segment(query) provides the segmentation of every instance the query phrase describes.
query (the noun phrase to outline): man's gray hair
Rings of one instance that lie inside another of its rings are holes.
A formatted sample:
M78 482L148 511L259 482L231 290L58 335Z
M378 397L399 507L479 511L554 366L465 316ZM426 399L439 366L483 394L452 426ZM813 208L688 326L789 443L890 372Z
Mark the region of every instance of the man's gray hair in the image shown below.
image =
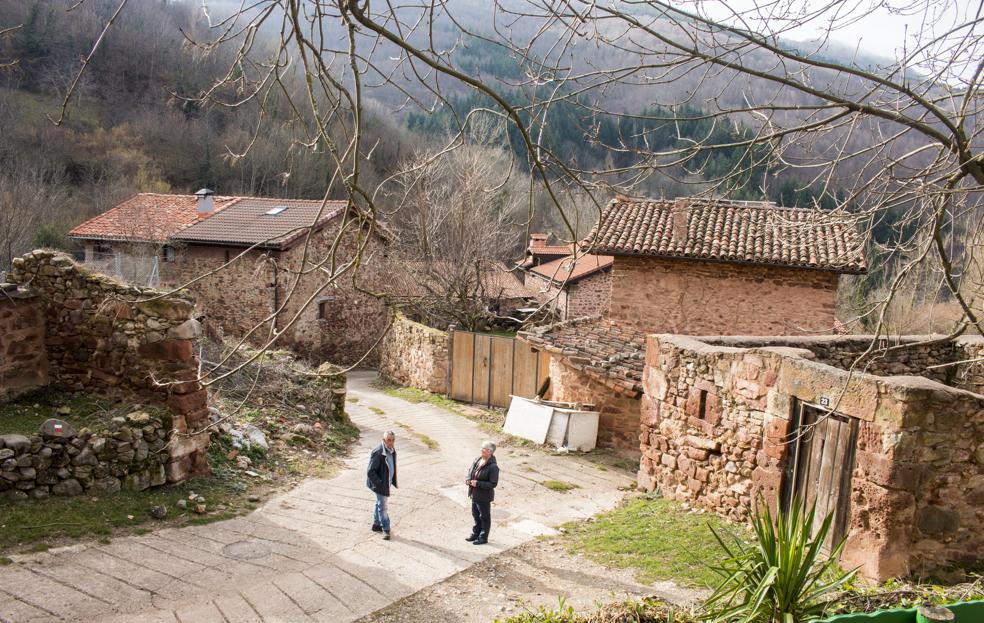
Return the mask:
M496 445L492 440L487 440L482 443L481 448L484 449L489 449L493 454L496 449Z
M387 430L383 435L382 439L394 438L395 440L395 432L392 430Z

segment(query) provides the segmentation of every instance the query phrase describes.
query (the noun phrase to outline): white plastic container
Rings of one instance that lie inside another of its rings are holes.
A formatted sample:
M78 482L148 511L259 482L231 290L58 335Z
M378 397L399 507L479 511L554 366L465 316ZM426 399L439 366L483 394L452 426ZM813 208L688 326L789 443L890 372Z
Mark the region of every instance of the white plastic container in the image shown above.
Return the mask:
M503 429L505 433L530 440L540 444L547 444L574 451L590 451L596 447L599 416L599 412L580 409L568 403L559 403L512 396L510 406Z

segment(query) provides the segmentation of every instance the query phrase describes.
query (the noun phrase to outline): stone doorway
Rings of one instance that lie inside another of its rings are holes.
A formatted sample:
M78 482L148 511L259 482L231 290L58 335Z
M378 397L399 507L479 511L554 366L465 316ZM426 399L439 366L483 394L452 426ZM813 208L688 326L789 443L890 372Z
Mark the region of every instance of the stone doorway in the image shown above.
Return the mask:
M793 433L790 439L791 450L786 472L783 505L787 510L795 497L803 500L807 509L816 504L813 530L818 531L828 513L835 513L823 548L828 552L845 536L850 515L851 480L854 469L859 423L857 419L831 411L827 408L796 400L794 407Z

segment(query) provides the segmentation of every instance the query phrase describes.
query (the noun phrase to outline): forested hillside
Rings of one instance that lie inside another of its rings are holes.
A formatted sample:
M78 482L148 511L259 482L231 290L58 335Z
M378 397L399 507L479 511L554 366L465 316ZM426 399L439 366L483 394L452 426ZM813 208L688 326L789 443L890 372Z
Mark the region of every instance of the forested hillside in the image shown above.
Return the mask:
M283 49L283 31L276 10L247 35L239 31L221 46L204 45L223 34L223 17L236 14L240 2L211 1L167 0L128 3L106 35L63 110L64 99L85 57L120 3L116 0L0 2L0 271L16 255L41 244L72 250L64 235L70 228L138 191L189 192L208 186L219 193L308 198L348 196L343 178L358 160L361 189L368 189L378 215L414 241L427 210L403 205L424 169L430 188L421 196L474 197L495 212L473 221L472 228L494 223L506 230L486 252L503 261L518 256L530 229L551 231L564 239L585 234L597 216L597 206L619 189L637 196L668 197L707 193L741 199L770 199L787 206L845 207L864 213L863 196L880 201L868 224L873 241L865 291L884 285L914 247L900 251L897 240L911 240L929 216L913 209L913 197L883 200L894 182L872 194L868 185L894 158L903 157L908 171L930 162L924 136L877 117L824 125L794 141L782 139L782 129L809 122L825 107L796 89L778 88L731 70L665 72L656 83L620 74L643 57L629 45L597 46L588 39L568 48L553 48L545 20L507 14L526 5L518 0L457 0L431 15L412 3L393 9L405 23L429 24L406 33L406 44L433 51L457 70L491 87L517 110L519 120L555 166L534 172L519 129L487 95L461 81L406 65L406 51L362 29L346 30L338 18L321 23L323 59L346 90L354 85L346 60L353 51L366 63L359 87L361 131L358 156L338 157L314 130L319 122L296 105L305 100L305 71L296 58L282 58L276 72L269 72L269 55ZM850 94L862 88L833 68L800 64L786 69L816 87ZM964 255L975 212L967 209L947 230L954 259ZM351 136L353 119L347 103L325 128L343 146ZM775 71L774 55L754 48L741 58L754 71ZM480 180L477 162L491 163L500 180ZM654 34L678 32L685 24L655 21ZM462 130L463 119L481 117L484 131ZM617 30L601 21L594 36L618 38ZM878 58L845 58L842 62L877 68ZM543 175L559 183L560 192L552 198L542 185ZM835 46L817 55L826 63L839 61ZM471 144L467 157L452 163L461 144ZM754 140L764 130L778 131L779 139ZM934 297L939 288L930 284L919 296ZM767 102L768 116L754 108L755 100ZM252 97L261 79L266 80L262 97ZM237 56L245 37L252 42L247 53ZM562 218L553 200L571 208ZM557 81L558 67L569 76Z
M92 0L68 13L71 3L34 1L0 4L0 25L23 25L0 40L0 62L17 62L0 73L0 186L5 206L13 206L0 221L0 263L34 245L65 246L65 231L137 191L189 192L206 185L221 193L293 197L322 197L335 166L322 149L299 142L303 135L286 110L286 98L273 97L236 106L198 105L194 100L226 72L233 51L227 46L206 51L188 42L211 37L198 2L143 2L130 5L110 31L66 107L64 123L56 127L63 98L93 42L118 4L107 0ZM592 115L583 107L560 101L542 130L544 147L573 155L583 169L628 164L634 157L634 146L667 147L707 138L723 143L750 131L740 122L674 121L674 117L697 117L701 110L691 105L673 110L645 105L633 112L644 119ZM396 172L402 160L455 130L448 105L429 111L413 107L393 108L393 88L380 88L368 93L381 103L369 106L368 144L373 146L367 174L378 181ZM737 149L713 151L686 166L653 166L651 177L637 190L645 194L669 196L691 194L694 183L723 176L749 155ZM497 82L522 81L524 69L519 61L478 38L457 50L457 65ZM786 204L808 205L818 194L791 179L764 184L767 171L759 165L730 190L736 198L760 199L763 193ZM484 104L482 96L460 90L448 100L458 117ZM523 146L512 130L506 147L524 161ZM528 96L528 89L518 86L507 90L517 102ZM297 75L288 72L283 79L285 89L298 89ZM540 226L551 228L551 216L547 213L536 216ZM481 7L475 4L473 22L481 18ZM235 93L229 93L226 102L236 102Z

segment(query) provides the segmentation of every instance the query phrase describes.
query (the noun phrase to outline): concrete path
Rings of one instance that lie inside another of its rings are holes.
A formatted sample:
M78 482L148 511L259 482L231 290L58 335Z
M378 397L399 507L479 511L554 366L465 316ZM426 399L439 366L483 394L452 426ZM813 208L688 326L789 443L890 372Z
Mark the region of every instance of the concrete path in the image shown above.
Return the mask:
M148 535L122 538L107 545L89 543L14 559L19 563L0 568L0 622L80 621L109 623L154 622L179 623L220 622L344 622L356 619L478 563L486 557L550 532L550 527L613 507L623 494L616 489L631 479L572 456L552 456L519 448L503 448L497 454L502 474L493 509L493 528L489 545L474 546L464 540L472 523L463 479L486 434L471 421L430 405L409 403L369 388L371 373L350 374L348 410L363 436L344 468L331 480L312 479L270 501L247 516L208 525L160 530ZM372 498L364 483L368 452L388 427L397 431L400 487L390 499L394 539L388 543L370 530ZM549 478L576 483L582 487L563 494L551 491L538 483ZM400 425L438 441L439 449L430 449Z

